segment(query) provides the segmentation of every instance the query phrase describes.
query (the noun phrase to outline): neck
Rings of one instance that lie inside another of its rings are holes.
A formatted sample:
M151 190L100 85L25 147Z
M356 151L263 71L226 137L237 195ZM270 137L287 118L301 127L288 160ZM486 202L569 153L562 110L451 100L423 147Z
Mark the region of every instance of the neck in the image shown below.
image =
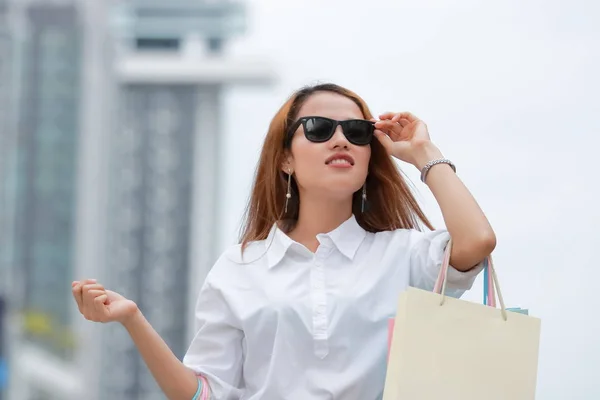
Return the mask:
M340 200L325 199L321 197L312 197L305 194L301 198L298 220L295 227L289 234L292 239L302 244L313 252L317 249L319 244L316 238L317 234L330 232L338 227L344 222L350 218L352 214L352 198Z

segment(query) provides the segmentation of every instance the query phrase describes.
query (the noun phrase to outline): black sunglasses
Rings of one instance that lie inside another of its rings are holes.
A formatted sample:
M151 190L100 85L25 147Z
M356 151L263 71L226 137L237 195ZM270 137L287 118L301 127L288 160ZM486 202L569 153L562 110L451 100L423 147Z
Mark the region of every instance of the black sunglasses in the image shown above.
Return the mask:
M301 124L303 127L305 136L309 141L318 143L330 140L333 136L338 125L341 125L343 133L349 142L360 146L370 144L375 130L374 122L360 119L353 119L341 121L319 116L307 116L299 119L292 125L287 134L285 146L290 147L294 133Z

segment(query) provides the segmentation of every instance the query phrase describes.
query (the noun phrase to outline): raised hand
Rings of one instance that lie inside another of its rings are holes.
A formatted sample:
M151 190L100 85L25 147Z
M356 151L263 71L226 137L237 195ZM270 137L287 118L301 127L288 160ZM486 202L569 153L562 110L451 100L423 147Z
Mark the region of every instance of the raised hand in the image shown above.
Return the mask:
M107 290L93 279L89 279L82 281L76 281L72 283L72 292L81 314L88 320L95 322L111 322L115 321L123 323L135 315L138 310L137 305L132 301L113 291Z
M386 149L389 154L401 160L414 165L418 168L422 168L422 160L425 158L432 158L427 155L423 157L423 148L431 145L428 129L424 122L412 114L407 112L393 113L389 112L379 116L379 120L373 119L376 128L375 135Z

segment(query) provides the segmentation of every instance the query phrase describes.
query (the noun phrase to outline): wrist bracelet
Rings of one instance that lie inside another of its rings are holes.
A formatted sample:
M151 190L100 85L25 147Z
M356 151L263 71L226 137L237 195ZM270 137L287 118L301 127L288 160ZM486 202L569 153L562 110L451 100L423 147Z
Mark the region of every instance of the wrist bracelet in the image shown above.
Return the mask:
M203 391L203 383L201 379L198 379L198 383L197 390L192 399L193 400L200 400L200 397Z
M425 183L426 177L429 171L434 165L441 164L448 164L453 170L456 174L456 168L454 164L448 159L444 158L440 158L442 159L437 159L429 161L423 168L421 172L421 180L424 184Z

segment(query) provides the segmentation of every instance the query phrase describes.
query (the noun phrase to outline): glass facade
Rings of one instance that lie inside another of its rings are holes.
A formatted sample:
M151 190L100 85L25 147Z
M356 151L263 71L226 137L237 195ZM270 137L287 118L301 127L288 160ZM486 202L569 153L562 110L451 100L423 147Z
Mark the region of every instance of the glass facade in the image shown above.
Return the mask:
M81 32L77 10L71 5L47 5L33 4L26 10L28 33L23 50L22 93L19 106L16 223L15 264L24 280L23 306L26 337L51 352L63 358L70 358L74 345L70 328L70 314L71 310L70 281L73 276L72 270L75 208L78 134L81 54L80 43Z
M239 2L131 0L116 3L42 0L0 2L0 273L12 271L8 281L0 274L0 293L4 282L14 294L8 307L24 321L11 338L11 398L33 400L81 398L82 388L91 399L165 399L126 332L118 323L95 327L77 314L69 282L83 275L100 279L108 287L135 301L178 358L182 358L189 344L193 291L189 280L202 280L212 264L216 180L209 169L216 164L219 104L213 101L224 85L241 80L253 81L245 71L235 78L228 72L208 86L202 77L184 84L170 71L145 70L143 63L123 63L147 55L149 60L167 60L181 50L190 32L204 38L214 54L228 37L239 34L245 26L244 7ZM119 75L123 65L141 67L139 75ZM5 4L12 6L11 27L4 23ZM122 8L131 11L132 25L123 24ZM256 84L262 84L265 78L257 75ZM197 242L191 252L192 234Z
M10 186L11 182L9 178L11 169L10 150L12 146L13 132L10 121L12 116L12 108L10 103L12 88L12 63L11 36L8 27L8 9L5 1L0 0L0 277L9 276L10 254L8 243L10 231L9 197L12 195ZM0 279L0 295L8 289L6 282Z
M109 240L110 244L110 286L136 302L150 322L178 357L182 357L187 347L186 332L187 289L189 269L190 212L196 106L196 87L191 85L129 85L122 88L120 94L121 115L117 134L112 137ZM101 391L108 398L149 399L164 399L163 395L145 366L127 333L119 327L107 326L107 335L102 352L103 360Z

